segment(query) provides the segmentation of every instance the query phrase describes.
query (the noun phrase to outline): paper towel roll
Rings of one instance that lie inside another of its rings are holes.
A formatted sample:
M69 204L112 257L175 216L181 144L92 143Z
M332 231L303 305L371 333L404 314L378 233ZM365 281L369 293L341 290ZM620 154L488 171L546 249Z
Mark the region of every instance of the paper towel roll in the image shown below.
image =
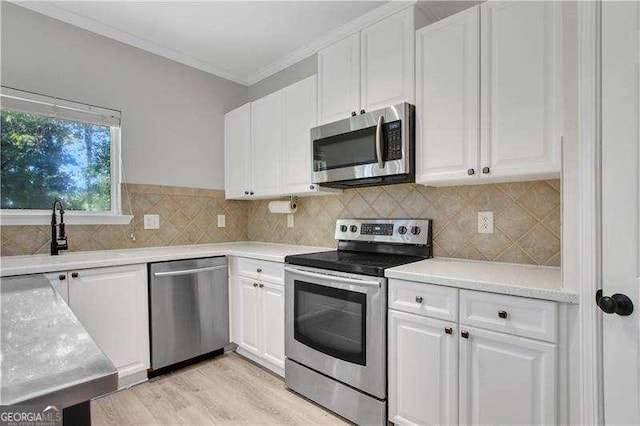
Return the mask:
M297 210L297 203L294 201L270 201L269 204L269 211L272 213L277 213L286 214L295 213Z

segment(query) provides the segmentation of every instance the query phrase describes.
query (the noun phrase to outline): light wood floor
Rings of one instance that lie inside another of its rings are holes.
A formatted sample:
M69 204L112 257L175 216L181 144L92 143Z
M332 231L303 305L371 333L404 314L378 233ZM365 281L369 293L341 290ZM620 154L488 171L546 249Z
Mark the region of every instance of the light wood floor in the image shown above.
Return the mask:
M210 425L214 424L245 425L263 424L278 425L346 425L344 421L307 400L287 390L282 379L232 352L136 386L95 400L91 404L93 425Z

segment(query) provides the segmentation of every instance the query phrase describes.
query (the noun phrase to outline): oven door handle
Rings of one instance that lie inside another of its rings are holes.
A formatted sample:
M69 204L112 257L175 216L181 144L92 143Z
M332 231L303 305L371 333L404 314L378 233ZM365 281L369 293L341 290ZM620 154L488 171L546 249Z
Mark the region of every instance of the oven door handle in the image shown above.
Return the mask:
M384 122L384 118L381 114L378 119L376 129L375 139L376 149L377 162L379 168L384 168L385 166L383 155L383 136L382 127Z
M380 281L362 280L344 277L328 274L320 274L301 270L287 267L284 267L285 271L308 277L313 278L326 280L330 280L342 283L356 285L360 286L375 287L380 287Z

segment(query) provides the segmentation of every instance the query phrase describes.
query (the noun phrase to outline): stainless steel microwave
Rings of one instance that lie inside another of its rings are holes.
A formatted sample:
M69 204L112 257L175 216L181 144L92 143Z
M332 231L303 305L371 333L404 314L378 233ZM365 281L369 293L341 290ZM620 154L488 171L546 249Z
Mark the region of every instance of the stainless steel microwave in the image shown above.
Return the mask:
M342 188L379 185L395 183L410 182L415 181L414 162L415 136L415 107L407 102L362 114L311 129L312 182L324 186Z

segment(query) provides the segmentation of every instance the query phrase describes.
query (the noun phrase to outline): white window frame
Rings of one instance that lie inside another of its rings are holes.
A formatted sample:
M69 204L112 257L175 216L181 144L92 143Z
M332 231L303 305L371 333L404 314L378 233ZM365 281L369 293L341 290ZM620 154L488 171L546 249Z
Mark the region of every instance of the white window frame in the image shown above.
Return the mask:
M0 94L0 106L27 113L95 124L110 127L111 200L111 211L65 211L65 223L74 225L91 225L108 224L125 225L131 222L134 216L122 214L121 197L121 180L122 176L121 159L121 132L120 121L121 115L119 111L78 103L10 88L2 87ZM0 209L0 225L48 225L51 220L51 210L45 209Z

